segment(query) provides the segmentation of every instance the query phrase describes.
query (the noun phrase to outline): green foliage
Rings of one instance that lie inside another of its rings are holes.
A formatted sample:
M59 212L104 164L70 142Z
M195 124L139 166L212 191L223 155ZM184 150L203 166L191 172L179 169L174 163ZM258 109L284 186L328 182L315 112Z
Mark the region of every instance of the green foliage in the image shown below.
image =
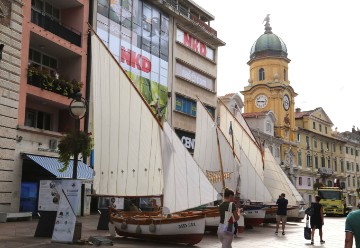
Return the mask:
M60 141L58 146L59 150L59 156L58 160L64 164L64 167L58 171L63 172L67 170L71 157L74 156L75 153L80 154L84 157L86 157L90 156L91 150L91 144L92 140L90 136L86 133L82 131L74 130L70 132Z
M70 81L62 77L57 78L49 72L49 70L42 69L37 66L32 64L28 68L28 83L37 86L41 88L61 95L70 97L78 92L80 92L84 84L75 80Z

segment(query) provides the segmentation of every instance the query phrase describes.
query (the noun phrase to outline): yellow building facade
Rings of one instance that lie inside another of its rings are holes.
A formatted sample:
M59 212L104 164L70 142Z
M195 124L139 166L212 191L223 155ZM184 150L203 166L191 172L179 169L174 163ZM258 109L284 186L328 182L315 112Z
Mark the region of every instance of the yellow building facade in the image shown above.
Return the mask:
M284 141L281 148L281 158L284 166L292 169L296 162L295 152L297 148L297 129L295 123L294 107L297 94L291 86L288 76L288 65L290 60L287 56L287 49L285 43L277 35L273 34L269 22L269 17L266 21L264 34L259 37L251 48L249 64L250 68L250 75L249 84L241 92L244 97L244 113L251 113L272 110L276 118L276 122L274 128L274 132L275 136L280 138Z

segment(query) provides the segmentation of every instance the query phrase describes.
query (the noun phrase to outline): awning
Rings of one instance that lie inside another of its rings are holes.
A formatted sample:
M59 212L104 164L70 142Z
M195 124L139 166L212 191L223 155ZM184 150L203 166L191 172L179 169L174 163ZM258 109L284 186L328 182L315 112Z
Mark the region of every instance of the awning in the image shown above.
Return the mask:
M58 178L72 178L73 170L73 160L70 160L69 165L66 171L62 172L58 171L64 167L63 163L58 160L58 158L54 157L49 157L37 155L27 154L24 155L54 175ZM93 177L93 170L89 166L82 162L83 161L78 160L77 180L78 179L92 179Z

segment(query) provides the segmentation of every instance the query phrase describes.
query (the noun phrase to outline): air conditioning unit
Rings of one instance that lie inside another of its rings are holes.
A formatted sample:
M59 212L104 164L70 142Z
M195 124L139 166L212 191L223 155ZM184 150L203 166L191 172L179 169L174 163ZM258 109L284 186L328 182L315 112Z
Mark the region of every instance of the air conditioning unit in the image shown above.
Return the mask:
M58 149L58 140L54 139L50 139L49 142L49 149L56 150Z

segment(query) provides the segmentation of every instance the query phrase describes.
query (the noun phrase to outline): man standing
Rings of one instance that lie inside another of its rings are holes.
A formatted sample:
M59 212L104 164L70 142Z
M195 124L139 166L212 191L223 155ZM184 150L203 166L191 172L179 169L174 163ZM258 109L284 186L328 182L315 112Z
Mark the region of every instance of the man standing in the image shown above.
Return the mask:
M360 210L355 210L357 211L353 211L348 214L345 225L345 248L352 248L353 246L353 237L355 237L356 247L359 248L360 248Z
M288 201L289 200L285 199L285 195L286 194L282 193L276 203L278 207L277 211L276 220L277 221L276 225L276 229L275 233L277 236L278 232L280 221L282 222L282 235L285 235L285 226L287 219L287 209Z

